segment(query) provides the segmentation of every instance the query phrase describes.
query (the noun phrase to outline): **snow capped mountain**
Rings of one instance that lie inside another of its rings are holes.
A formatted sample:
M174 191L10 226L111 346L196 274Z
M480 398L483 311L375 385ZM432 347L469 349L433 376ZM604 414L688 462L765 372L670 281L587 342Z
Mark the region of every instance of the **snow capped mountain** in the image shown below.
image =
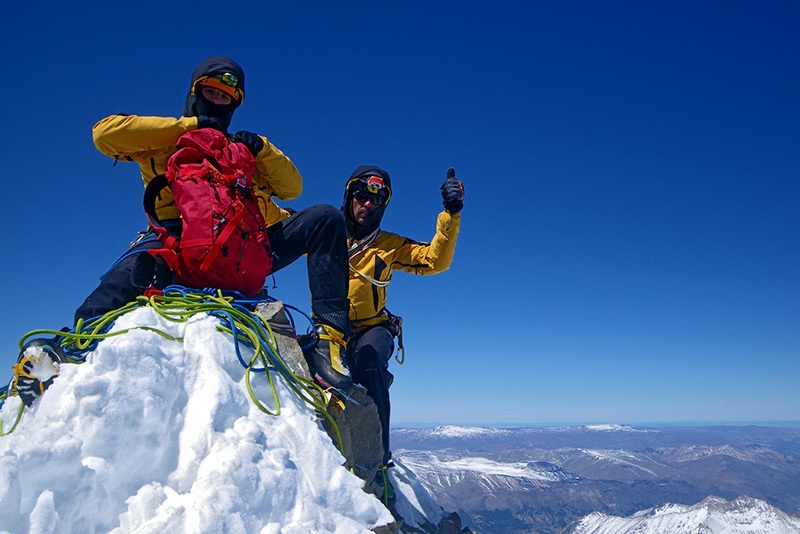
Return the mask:
M738 449L728 445L715 446L693 445L694 446L679 447L666 451L662 451L661 457L665 460L676 462L688 462L715 457L727 457L750 462L764 462L768 460L784 460L785 456L774 452L765 447L754 445Z
M19 397L8 397L0 414L1 428L9 431L20 412L22 416L14 431L0 438L0 533L73 534L153 532L190 533L282 534L395 532L395 519L379 500L364 491L364 482L344 468L344 458L321 426L317 412L281 379L276 377L274 394L263 372L247 378L230 334L219 330L219 319L200 313L184 321L170 321L150 307L141 307L118 318L111 331L125 334L102 340L82 364L63 364L54 384L28 409L22 411ZM436 526L446 515L424 490L412 472L399 465L387 472L398 490L397 507L412 532L437 532ZM250 361L254 350L240 345L244 361Z
M405 429L392 432L396 458L411 465L421 481L445 509L455 510L478 531L484 533L516 533L561 534L567 526L592 512L599 512L613 518L652 509L666 503L696 504L712 494L733 500L742 495L749 495L781 510L798 515L800 506L800 429L792 427L665 427L655 429L633 429L614 424L600 428L574 427L506 429L497 433L474 431L443 431L436 429Z
M430 435L435 437L456 438L466 438L480 436L495 436L508 434L508 430L479 427L444 426L439 426L430 430Z
M0 429L12 429L18 413L23 414L15 430L0 438L0 534L192 532L241 534L392 533L399 526L392 515L344 465L344 458L320 423L320 414L280 378L275 381L275 396L264 374L247 377L242 363L254 355L247 346L237 355L231 334L219 329L219 319L200 313L185 321L171 321L147 306L118 318L111 331L122 334L102 341L83 364L64 364L52 387L29 409L19 412L20 398L10 397L0 411ZM772 506L794 511L800 500L800 429L638 429L617 425L591 427L515 429L451 426L420 430L393 430L396 467L387 472L397 492L397 512L403 519L402 532L420 534L460 532L461 519L484 534L526 532L561 534L570 523L574 533L614 534L668 532L715 534L795 534L798 520ZM733 501L703 498L716 494ZM462 517L447 515L444 510L454 510Z
M607 432L641 432L646 430L624 425L614 424L602 424L598 425L588 425L584 427L586 429L590 431Z
M660 534L669 533L692 534L793 534L800 533L800 519L791 516L768 504L763 501L747 497L741 497L729 502L718 497L710 496L694 506L668 504L639 512L628 517L615 517L596 512L585 517L569 527L564 534Z
M435 487L453 487L465 481L470 481L492 490L501 486L510 487L535 487L547 482L573 479L573 476L551 464L535 462L499 462L480 457L466 457L459 454L451 457L436 455L423 451L414 451L398 450L394 454L420 478Z

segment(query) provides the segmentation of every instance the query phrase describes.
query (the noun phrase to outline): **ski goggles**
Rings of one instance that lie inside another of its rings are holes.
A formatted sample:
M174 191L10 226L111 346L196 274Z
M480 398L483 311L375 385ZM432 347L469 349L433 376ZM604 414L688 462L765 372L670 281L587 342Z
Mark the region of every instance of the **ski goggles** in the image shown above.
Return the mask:
M380 194L374 194L358 189L353 192L352 196L361 204L365 204L368 200L374 205L379 207L383 205L389 199L385 196Z
M242 89L238 87L239 81L238 77L231 73L227 72L222 74L207 75L199 77L195 82L192 88L192 94L195 95L195 86L200 85L215 88L227 94L239 104L243 101L244 93Z
M352 187L352 196L362 204L369 200L374 206L381 206L387 203L391 195L391 191L382 178L378 176L360 176L351 181Z

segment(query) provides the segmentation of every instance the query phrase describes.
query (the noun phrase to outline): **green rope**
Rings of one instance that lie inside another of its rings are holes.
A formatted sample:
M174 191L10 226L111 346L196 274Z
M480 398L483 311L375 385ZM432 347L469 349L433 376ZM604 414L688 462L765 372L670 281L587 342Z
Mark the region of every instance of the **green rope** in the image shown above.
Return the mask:
M391 500L395 495L394 491L389 480L387 471L389 466L382 464L379 469L382 476L383 496L382 502L388 509Z
M36 330L24 335L19 344L21 349L29 338L42 335L57 336L68 362L81 363L85 361L85 354L100 340L125 334L133 330L151 331L171 341L184 341L156 328L148 327L137 327L119 330L112 333L107 332L118 318L140 307L149 306L161 316L172 322L181 323L198 314L209 314L224 322L216 328L232 335L238 355L239 344L243 343L253 348L254 354L248 363L242 362L245 367L245 384L250 398L260 411L273 416L280 415L281 405L273 372L282 378L290 390L327 419L334 430L339 451L343 452L343 444L337 425L327 410L329 394L314 381L295 375L280 355L277 340L268 322L259 316L236 304L234 299L217 291L216 295L183 291L175 291L164 295L140 296L134 301L89 322L79 319L73 331ZM275 407L273 412L258 397L253 389L252 374L258 371L264 371ZM19 420L19 413L14 428Z
M14 431L18 424L21 419L22 414L24 409L24 404L20 403L14 422L11 428L7 432L3 430L3 422L4 421L0 420L0 438L10 434ZM5 398L1 399L5 401Z
M132 330L140 330L151 331L171 341L182 341L182 338L176 338L160 330L151 327L141 326L128 329L124 329L111 333L107 331L119 317L139 307L149 304L150 300L145 297L138 297L137 300L115 310L109 312L87 323L84 319L78 319L74 331L69 332L41 329L29 332L20 339L19 344L20 351L30 338L45 335L59 338L61 349L70 348L64 353L69 363L82 363L85 359L80 354L89 351L92 345L100 340L125 334Z

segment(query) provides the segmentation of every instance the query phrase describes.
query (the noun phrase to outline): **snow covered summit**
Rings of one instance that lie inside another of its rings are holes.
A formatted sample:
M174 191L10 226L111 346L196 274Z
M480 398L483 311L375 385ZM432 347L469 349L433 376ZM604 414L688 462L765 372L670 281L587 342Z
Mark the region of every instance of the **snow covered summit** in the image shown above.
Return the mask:
M22 417L14 432L0 438L0 533L131 533L135 532L303 534L328 532L345 534L378 531L395 521L389 511L373 496L362 491L363 482L343 467L344 459L320 425L315 410L296 396L280 379L275 383L281 410L278 416L268 415L256 407L245 388L245 370L236 355L231 335L218 331L219 320L201 313L184 322L169 321L149 307L141 307L119 318L111 330L131 329L128 333L101 341L83 364L65 364L53 385ZM0 413L5 431L12 426L20 405L19 397L9 397ZM263 402L272 401L272 393L263 374L250 380L254 393ZM404 502L410 520L432 510L430 502ZM399 491L413 483L413 476L399 465L395 480ZM178 339L170 341L156 330Z

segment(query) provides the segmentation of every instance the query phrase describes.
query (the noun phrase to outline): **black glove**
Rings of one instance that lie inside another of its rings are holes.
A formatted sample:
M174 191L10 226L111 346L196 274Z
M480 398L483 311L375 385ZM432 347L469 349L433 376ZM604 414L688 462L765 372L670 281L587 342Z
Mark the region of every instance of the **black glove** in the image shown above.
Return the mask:
M228 136L227 128L221 119L213 117L202 115L198 117L198 129L205 128L211 128L217 130Z
M444 208L452 214L456 214L462 210L463 206L464 190L463 185L459 180L455 178L455 170L451 167L447 172L447 177L441 187Z
M259 135L245 131L240 131L233 134L231 141L241 143L247 146L253 156L256 157L259 152L264 148L264 141Z

